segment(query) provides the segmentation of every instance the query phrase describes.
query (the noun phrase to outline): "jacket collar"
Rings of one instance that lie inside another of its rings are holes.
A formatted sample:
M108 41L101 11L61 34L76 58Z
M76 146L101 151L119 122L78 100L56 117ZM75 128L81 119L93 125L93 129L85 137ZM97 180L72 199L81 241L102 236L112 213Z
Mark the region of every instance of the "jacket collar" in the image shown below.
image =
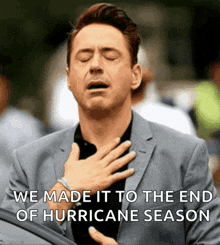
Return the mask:
M125 188L125 193L131 190L135 191L137 188L149 163L152 154L155 146L155 143L151 140L153 137L150 127L149 123L139 115L135 112L133 112L133 121L131 135L131 146L130 150L132 150L136 152L136 158L128 164L129 169L130 168L134 168L135 172L132 176L126 179ZM128 208L129 203L125 200L125 194L124 197L122 204L122 211L123 211Z
M56 178L59 179L63 176L64 170L64 165L68 158L71 150L71 148L74 138L75 131L78 124L72 128L69 128L60 132L60 134L58 134L57 140L55 148L52 149L53 153L53 159Z

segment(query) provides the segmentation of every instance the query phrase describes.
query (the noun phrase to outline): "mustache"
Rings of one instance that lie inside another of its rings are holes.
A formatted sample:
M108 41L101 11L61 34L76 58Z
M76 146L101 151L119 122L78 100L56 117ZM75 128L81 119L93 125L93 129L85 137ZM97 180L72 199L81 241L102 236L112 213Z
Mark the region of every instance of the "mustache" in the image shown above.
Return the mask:
M104 76L101 75L97 75L99 76L91 76L87 81L86 79L86 84L87 84L92 81L101 80L105 82L108 82L108 78L107 80Z

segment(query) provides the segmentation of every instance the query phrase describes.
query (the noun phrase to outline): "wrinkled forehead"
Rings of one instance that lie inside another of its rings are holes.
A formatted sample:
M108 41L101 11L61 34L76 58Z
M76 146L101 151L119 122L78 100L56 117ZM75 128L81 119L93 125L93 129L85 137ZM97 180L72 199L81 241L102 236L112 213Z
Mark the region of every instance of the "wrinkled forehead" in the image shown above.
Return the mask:
M97 46L102 47L104 46L115 47L119 48L123 50L127 49L127 51L129 51L128 46L128 42L127 38L120 30L113 26L105 24L98 24L94 23L84 27L79 31L75 37L73 44L73 50L77 51L79 49L88 47L88 48Z

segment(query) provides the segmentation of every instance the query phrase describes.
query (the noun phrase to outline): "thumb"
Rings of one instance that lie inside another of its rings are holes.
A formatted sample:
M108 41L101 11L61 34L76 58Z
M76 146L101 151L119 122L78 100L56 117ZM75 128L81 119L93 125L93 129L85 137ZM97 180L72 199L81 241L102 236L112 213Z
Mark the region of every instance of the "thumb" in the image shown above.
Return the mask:
M77 161L79 158L80 154L80 150L78 144L74 142L72 145L71 152L70 151L70 156L73 161Z
M89 233L92 239L101 245L118 245L118 243L112 238L105 236L100 232L95 229L95 228L91 226L90 228L89 226Z

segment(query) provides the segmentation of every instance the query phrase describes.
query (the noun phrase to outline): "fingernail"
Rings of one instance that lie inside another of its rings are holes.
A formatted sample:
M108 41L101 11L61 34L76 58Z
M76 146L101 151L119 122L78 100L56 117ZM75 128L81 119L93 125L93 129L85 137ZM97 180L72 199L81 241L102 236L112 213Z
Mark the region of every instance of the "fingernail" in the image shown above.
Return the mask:
M90 226L89 229L90 232L95 232L97 230L92 226Z
M136 152L135 151L131 151L130 154L132 155L136 155Z
M126 145L131 145L131 141L128 140L126 141L125 142Z
M128 171L130 171L134 172L134 168L129 168Z

